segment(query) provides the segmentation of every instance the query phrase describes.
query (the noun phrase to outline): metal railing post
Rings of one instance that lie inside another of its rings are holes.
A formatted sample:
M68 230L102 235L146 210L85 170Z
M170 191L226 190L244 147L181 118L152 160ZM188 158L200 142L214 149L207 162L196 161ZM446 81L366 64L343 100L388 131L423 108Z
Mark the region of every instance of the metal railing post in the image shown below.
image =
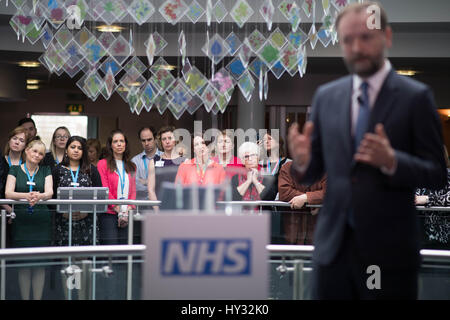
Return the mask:
M303 300L304 298L304 261L302 260L295 260L294 263L294 269L293 296L293 300Z
M92 278L95 274L91 273L92 265L92 261L88 260L83 260L82 262L81 283L81 287L79 293L79 300L92 300L92 293L91 288Z
M133 263L131 255L128 255L127 276L127 300L131 300L132 298L132 263ZM133 216L134 212L130 210L129 215L129 220L128 241L128 245L132 245L133 243L133 227L134 221Z

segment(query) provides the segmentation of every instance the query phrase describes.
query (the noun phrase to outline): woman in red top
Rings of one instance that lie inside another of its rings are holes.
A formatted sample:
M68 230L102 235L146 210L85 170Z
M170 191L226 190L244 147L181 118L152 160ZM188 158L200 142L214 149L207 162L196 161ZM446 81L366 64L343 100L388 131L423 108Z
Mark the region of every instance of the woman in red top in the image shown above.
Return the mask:
M200 135L195 135L193 141L194 158L183 163L179 167L175 181L184 185L196 184L200 185L215 184L221 184L225 178L225 172L222 166L210 159L208 149L204 140Z
M130 153L127 138L121 130L114 130L109 136L106 147L108 151L107 157L99 161L97 166L102 182L103 187L109 187L109 199L136 199L136 187L135 176L136 168L130 157ZM128 235L128 212L134 206L126 205L109 205L106 213L100 214L99 218L100 240L101 244L126 244Z

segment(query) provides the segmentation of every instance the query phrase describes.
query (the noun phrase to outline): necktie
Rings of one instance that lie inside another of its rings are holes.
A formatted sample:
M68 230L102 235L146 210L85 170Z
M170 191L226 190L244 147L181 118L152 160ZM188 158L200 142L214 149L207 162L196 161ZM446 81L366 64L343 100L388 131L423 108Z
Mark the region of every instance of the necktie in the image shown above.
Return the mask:
M368 91L368 86L369 86L367 82L363 82L360 87L362 94L358 98L359 107L359 111L357 120L356 125L354 141L354 152L356 152L363 138L363 137L367 130L369 120L370 112L369 100ZM349 208L347 216L347 221L351 228L355 228L354 215L353 208Z
M359 111L357 120L356 125L354 141L354 151L356 152L363 138L363 137L367 130L369 120L370 112L369 99L368 90L368 86L369 86L367 82L363 82L360 87L362 94L358 98L359 107Z

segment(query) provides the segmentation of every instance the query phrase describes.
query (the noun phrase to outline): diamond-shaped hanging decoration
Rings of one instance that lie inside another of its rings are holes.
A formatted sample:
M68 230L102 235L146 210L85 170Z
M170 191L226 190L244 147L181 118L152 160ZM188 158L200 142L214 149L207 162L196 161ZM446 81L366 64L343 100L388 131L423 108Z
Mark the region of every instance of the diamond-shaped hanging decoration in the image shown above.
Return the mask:
M43 33L41 39L44 48L47 48L53 38L53 32L51 28L47 23L42 29Z
M46 51L45 56L48 61L52 66L55 70L53 71L60 70L69 58L70 57L69 55L64 48L61 47L58 43L52 42L49 46Z
M282 31L278 28L273 31L269 38L272 44L278 48L279 49L280 49L286 44L287 40Z
M242 63L245 68L247 67L249 62L252 55L252 51L251 46L248 39L246 38L245 37L244 42L241 46L238 56Z
M169 104L169 101L166 93L161 93L155 100L154 104L161 115L164 113L167 108Z
M203 103L202 99L197 95L193 95L191 99L187 104L187 106L186 111L187 111L192 115L200 108Z
M248 103L250 100L255 87L254 81L249 71L246 71L240 79L239 78L238 84L239 88L247 101Z
M73 38L67 45L66 50L66 51L69 55L70 56L66 63L70 68L73 68L81 62L84 58L85 54L83 50Z
M324 0L320 1L322 2L323 12L324 10L324 15L328 15L330 10L330 0Z
M217 22L220 23L222 22L228 13L228 12L221 0L218 0L213 8L213 14Z
M229 101L224 94L219 94L217 97L216 101L216 105L221 113L225 113L224 112L227 106Z
M301 78L302 77L306 72L307 61L306 48L307 47L303 46L302 47L298 49L297 59L298 63L298 70Z
M275 65L272 66L271 71L277 79L280 79L283 74L284 74L286 70L279 60Z
M148 21L155 11L155 9L151 2L147 0L134 0L128 7L128 12L138 24L138 25L142 25L144 23Z
M92 39L93 38L95 39L94 35L84 26L74 37L74 38L81 47L83 47L85 43Z
M145 65L137 56L133 56L133 58L128 61L123 68L127 73L133 66L141 75L147 69Z
M254 11L251 7L246 0L237 0L235 4L230 12L230 14L235 22L236 22L241 29L248 20L252 15L253 15Z
M279 10L288 21L290 21L291 11L293 6L296 5L294 0L285 0L281 2L278 7Z
M96 38L92 38L84 44L82 48L83 48L85 54L85 58L89 63L89 64L93 65L99 62L101 58L105 56L106 52L100 44Z
M232 76L237 80L242 76L246 69L241 61L238 57L234 57L232 61L228 64L226 68L227 68Z
M177 79L175 83L176 83L175 87L169 92L169 100L172 105L178 113L181 109L182 110L184 111L187 107L187 103L192 99L192 95L189 93L189 89L182 83L184 82L179 79Z
M182 0L167 0L160 6L159 11L166 21L174 25L179 22L182 17L186 14L189 9L185 2Z
M299 29L295 32L290 32L287 37L290 44L294 46L295 48L299 48L302 45L308 40L308 36L303 32L301 28L297 28Z
M292 45L289 43L282 49L281 53L281 57L280 61L283 66L291 76L294 76L298 69L297 49Z
M47 5L44 4L44 10L46 11L47 21L52 24L52 26L56 29L62 24L63 24L66 18L66 9L64 3L64 1L56 0L49 0L48 2L47 0Z
M272 27L273 20L275 9L272 0L265 0L262 5L260 9L260 13L264 20L265 22L266 20L268 30L270 31Z
M108 69L111 69L115 77L122 69L122 68L112 57L108 57L102 64L100 68L100 69L105 75L108 71Z
M323 27L321 27L317 33L317 36L319 40L325 48L329 45L332 40L331 34L328 30Z
M251 72L255 77L259 77L260 76L261 68L263 72L264 73L267 69L267 67L264 62L260 61L262 60L258 58L256 58L250 63L249 68L249 69Z
M221 94L226 96L230 96L230 92L232 93L233 89L235 85L235 81L234 79L228 71L224 68L223 68L213 75L215 77L210 80L210 84L215 87L217 91Z
M84 66L84 62L80 62L80 63L76 65L73 67L71 67L66 64L65 64L63 68L66 73L67 74L68 74L70 78L72 78L81 71Z
M140 104L141 110L143 106L140 100L139 88L135 87L130 87L127 94L127 101L129 105L130 109L130 110L132 113L136 111L136 107Z
M202 72L199 71L197 67L193 66L192 66L190 70L186 73L185 80L185 82L188 87L192 92L197 93L208 83L208 79L204 76Z
M202 96L201 97L204 104L206 110L207 110L209 113L214 104L215 104L218 93L216 89L209 83L208 84L203 92Z
M8 0L18 9L20 9L27 1L28 0Z
M185 112L185 108L183 109L177 109L177 108L174 104L174 103L169 101L168 108L169 110L175 118L177 120L179 120L184 113Z
M44 31L41 29L39 30L35 28L37 27L33 27L26 35L26 37L33 46L43 35Z
M65 48L68 44L73 38L72 33L66 26L64 23L59 29L54 36L54 39L57 40L60 45Z
M212 0L207 0L206 5L206 13L207 27L210 27L212 19L212 10L213 12Z
M93 10L92 14L94 19L103 21L110 25L117 21L118 22L122 20L126 16L127 12L127 6L123 0L98 0Z
M115 79L114 74L111 67L109 67L107 72L104 78L104 88L106 92L106 96L105 99L107 100L110 98L114 91L116 87Z
M192 69L192 66L189 59L187 57L184 65L181 70L181 72L185 81L186 81L188 72Z
M308 18L311 17L312 14L315 8L314 9L315 3L315 1L311 0L304 0L302 6L303 10L305 14Z
M236 53L240 48L242 44L242 43L237 35L233 32L231 32L225 40L228 45L230 48L230 55L234 56Z
M315 24L313 23L308 34L309 39L310 43L312 49L314 49L318 40L317 31L316 32Z
M258 53L258 55L263 62L267 65L269 69L280 59L280 50L275 46L269 40L263 45Z
M157 88L150 82L152 81L148 81L145 85L142 90L141 99L142 102L147 111L151 111L150 110L159 92Z
M91 72L93 73L88 74L84 82L84 87L89 94L90 97L97 97L101 90L103 86L103 82L101 78L96 72Z
M205 12L205 9L195 0L189 5L189 9L186 15L192 23L196 24L201 17L202 17Z
M293 5L290 11L290 15L289 20L291 24L291 27L293 32L297 31L298 28L301 21L301 17L300 13L301 9L299 7L296 2L293 2Z
M128 58L132 53L133 48L131 47L130 46L128 41L121 35L119 35L116 40L112 43L109 49L109 53L116 61L119 65L122 65Z
M100 43L105 51L108 51L112 44L116 39L116 38L113 33L109 32L102 32L100 36L98 38L99 43Z
M266 38L256 29L245 39L248 39L249 44L253 52L257 53L260 49L265 43L266 42Z
M174 76L167 70L170 68L168 63L161 57L153 64L153 65L150 69L150 70L154 76L152 78L154 82L157 87L161 88L161 90L165 90L171 86L175 80Z
M128 88L135 87L139 88L142 87L146 82L146 80L141 74L135 67L131 67L121 78L120 80L120 84L125 87L130 87Z
M162 50L166 47L168 43L167 42L159 33L155 31L150 35L154 37L153 38L155 45L155 49L154 54L155 56L160 54ZM149 38L144 44L147 49L148 49L148 43L149 45L150 36Z
M212 38L207 41L203 47L202 50L211 60L215 64L217 64L229 53L230 49L228 45L219 34L216 33Z

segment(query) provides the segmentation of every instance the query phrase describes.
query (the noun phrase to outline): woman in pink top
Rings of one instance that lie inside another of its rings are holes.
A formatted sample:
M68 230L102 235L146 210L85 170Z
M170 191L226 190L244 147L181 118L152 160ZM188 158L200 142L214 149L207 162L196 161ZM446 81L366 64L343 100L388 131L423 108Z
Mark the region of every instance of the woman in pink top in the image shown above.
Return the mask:
M103 187L109 188L109 199L136 199L136 187L135 176L136 168L130 157L130 153L127 138L121 130L114 130L109 136L106 147L108 151L107 157L98 162L97 167L101 177ZM109 205L107 212L99 215L100 240L101 244L126 244L128 235L128 212L134 206L126 205Z
M183 163L179 167L175 181L184 185L196 184L200 185L215 184L221 184L225 178L225 172L222 166L211 159L210 158L208 149L204 140L200 135L195 135L193 141L194 158Z

